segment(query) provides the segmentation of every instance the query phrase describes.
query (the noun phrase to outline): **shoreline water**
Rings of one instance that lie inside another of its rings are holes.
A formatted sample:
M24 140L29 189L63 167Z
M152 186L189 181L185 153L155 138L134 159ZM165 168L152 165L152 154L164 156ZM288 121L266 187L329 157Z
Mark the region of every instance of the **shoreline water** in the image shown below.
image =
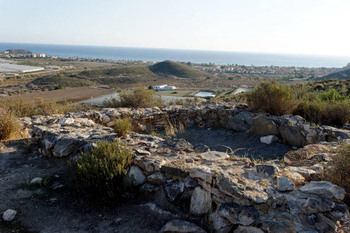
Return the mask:
M193 50L162 49L142 48L113 47L97 46L69 45L34 44L24 43L4 43L0 42L0 51L11 49L24 49L32 51L34 53L43 53L52 56L67 57L90 58L97 59L120 60L149 61L157 62L167 60L183 62L202 63L212 63L218 65L236 64L250 66L272 66L307 67L315 67L340 68L346 66L350 61L350 57L334 56L301 55L283 54L254 53L242 52L211 51Z

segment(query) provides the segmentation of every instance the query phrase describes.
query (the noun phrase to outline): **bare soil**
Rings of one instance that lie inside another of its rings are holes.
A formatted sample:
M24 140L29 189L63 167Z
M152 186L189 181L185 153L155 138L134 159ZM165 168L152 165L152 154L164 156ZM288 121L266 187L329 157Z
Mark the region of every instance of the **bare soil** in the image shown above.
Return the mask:
M123 203L97 204L93 205L87 203L85 196L73 196L70 190L69 177L69 166L66 159L43 158L37 152L27 153L24 148L28 149L28 140L20 140L7 142L0 146L0 212L2 213L8 209L13 209L17 211L17 215L13 221L6 222L0 217L0 232L16 232L20 233L37 232L94 232L158 232L166 223L174 218L173 215L161 215L157 212L152 210L143 202L139 200L129 199L124 200ZM43 185L31 185L30 180L36 177L42 177L44 181ZM66 185L62 188L55 190L51 188L53 184L61 184Z
M80 101L105 95L110 94L116 91L115 89L105 89L90 87L76 87L78 88L73 88L57 90L41 92L36 92L25 94L6 97L3 98L12 99L22 99L29 102L33 102L36 98L42 98L45 100L58 101L56 102L63 101L78 102Z

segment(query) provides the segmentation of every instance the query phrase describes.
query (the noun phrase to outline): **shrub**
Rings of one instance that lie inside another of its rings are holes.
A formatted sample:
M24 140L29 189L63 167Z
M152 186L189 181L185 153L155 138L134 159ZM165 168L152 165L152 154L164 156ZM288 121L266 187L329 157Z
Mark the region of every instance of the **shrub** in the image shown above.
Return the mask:
M346 192L345 203L350 204L350 144L343 144L339 149L338 147L337 152L335 156L333 156L332 160L327 166L324 170L322 174L320 175L319 179L326 180L337 185L344 188Z
M156 96L153 90L147 90L143 88L140 87L135 89L132 93L121 93L119 94L120 100L113 98L109 100L105 100L103 104L107 107L123 107L142 108L147 108L152 107L159 106L163 105L163 102L161 98Z
M21 128L18 119L9 111L4 110L6 109L0 108L0 141L9 139L20 136L20 130Z
M97 142L97 146L87 153L82 154L82 157L78 159L76 163L70 163L73 171L73 180L77 185L79 191L95 196L95 195L103 197L113 197L118 196L125 191L129 184L129 181L125 178L133 161L133 155L130 149L129 149L118 140L112 142L102 141Z
M255 87L253 91L246 93L246 98L249 104L257 110L266 112L271 114L280 116L281 115L292 113L295 108L296 108L298 103L291 88L277 83L275 80L271 82L262 82L256 87Z
M114 121L114 129L117 134L118 137L122 137L123 136L132 130L132 124L131 120L127 118L122 118L124 119L119 119Z

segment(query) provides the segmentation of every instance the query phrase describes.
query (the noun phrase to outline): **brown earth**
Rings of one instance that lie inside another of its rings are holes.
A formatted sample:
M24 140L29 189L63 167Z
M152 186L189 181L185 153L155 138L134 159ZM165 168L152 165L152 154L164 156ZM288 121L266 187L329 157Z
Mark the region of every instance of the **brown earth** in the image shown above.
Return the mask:
M76 87L78 88L73 88L57 90L41 92L37 92L25 94L6 97L3 98L10 99L22 99L29 102L33 102L36 98L43 98L44 100L61 101L79 102L80 101L105 95L113 93L117 90L113 89L105 89L90 87Z

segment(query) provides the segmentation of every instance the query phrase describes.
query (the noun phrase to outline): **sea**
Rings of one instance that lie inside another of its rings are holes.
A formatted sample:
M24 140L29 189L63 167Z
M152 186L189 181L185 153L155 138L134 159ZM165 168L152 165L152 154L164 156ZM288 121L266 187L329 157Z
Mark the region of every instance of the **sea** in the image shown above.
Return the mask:
M282 54L261 53L241 52L215 51L193 50L168 49L150 48L115 47L103 46L68 45L46 44L16 43L6 43L0 42L0 51L4 51L8 49L25 49L35 53L43 53L52 56L79 58L106 59L110 60L137 61L149 61L158 62L168 60L181 62L204 63L212 63L218 65L230 65L235 64L249 66L280 66L303 67L314 67L341 68L346 66L350 61L350 55L346 57L338 56L302 55Z

